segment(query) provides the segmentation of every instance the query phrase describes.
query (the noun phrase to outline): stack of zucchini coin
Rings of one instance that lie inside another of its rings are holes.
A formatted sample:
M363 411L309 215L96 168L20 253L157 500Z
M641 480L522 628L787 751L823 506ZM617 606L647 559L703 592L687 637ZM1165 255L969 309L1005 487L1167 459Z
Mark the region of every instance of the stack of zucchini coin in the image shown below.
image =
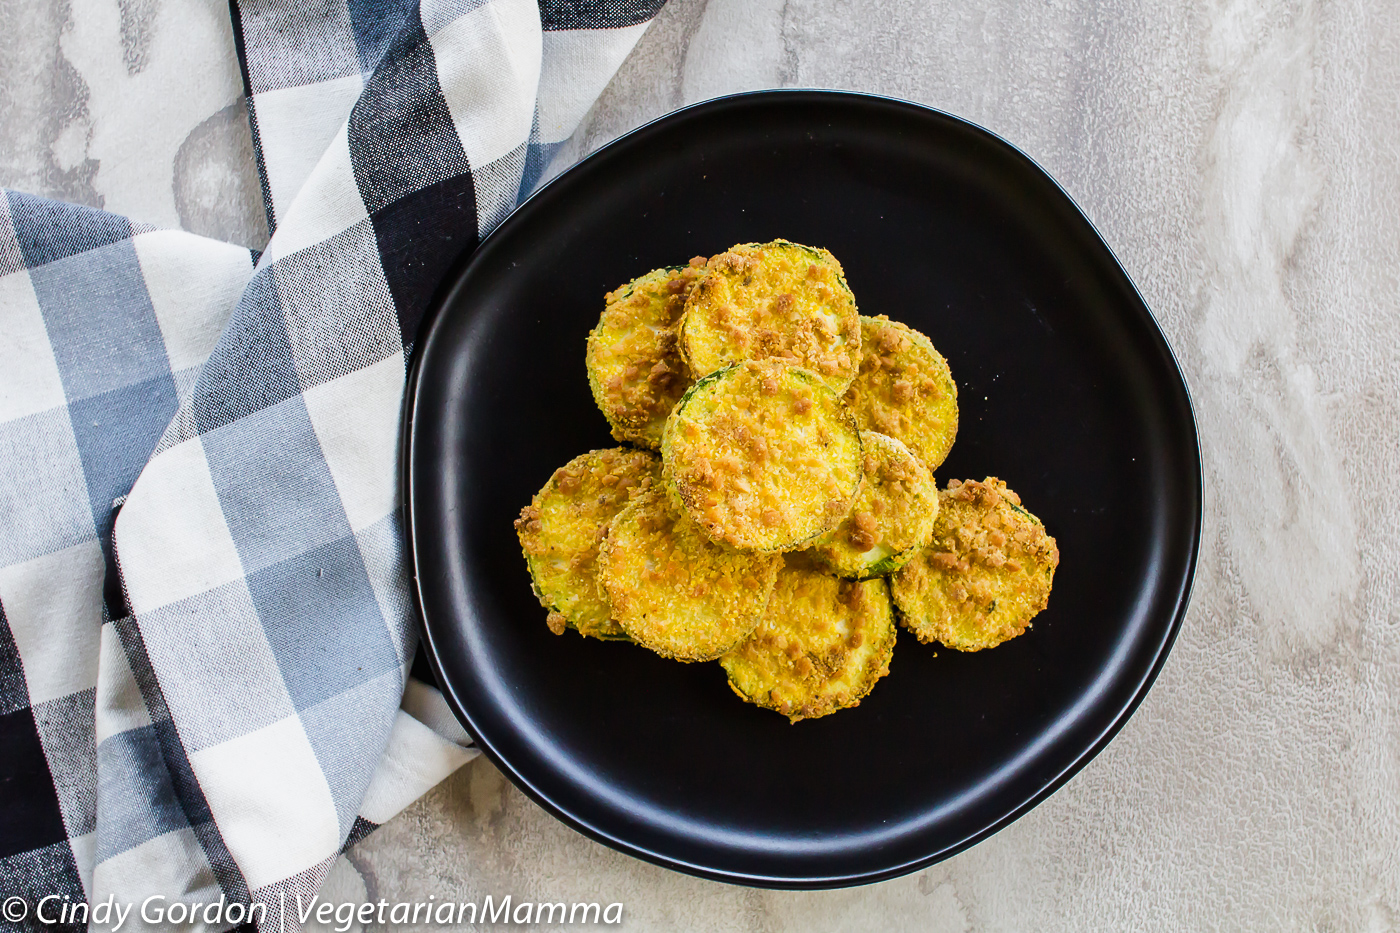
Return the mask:
M861 317L839 262L825 250L780 240L735 246L711 258L647 273L607 295L602 316L587 341L589 387L622 447L585 453L558 469L514 523L550 631L635 642L665 657L687 662L719 660L738 696L799 721L856 705L889 670L897 619L919 639L966 651L992 647L1021 633L1046 604L1059 554L1053 538L1001 480L951 481L940 493L932 476L951 450L958 428L957 390L946 361L923 334L887 317Z

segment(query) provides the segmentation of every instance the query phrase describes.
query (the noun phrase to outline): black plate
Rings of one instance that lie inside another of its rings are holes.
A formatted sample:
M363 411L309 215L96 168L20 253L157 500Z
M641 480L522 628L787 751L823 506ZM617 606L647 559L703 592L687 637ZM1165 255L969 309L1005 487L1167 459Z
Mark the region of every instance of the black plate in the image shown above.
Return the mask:
M1184 614L1200 536L1201 470L1194 420L1183 378L1149 310L1103 240L1063 191L1025 155L985 130L916 104L843 92L783 91L734 96L678 111L617 140L559 177L517 210L445 284L411 381L405 495L427 648L450 704L486 753L523 791L569 825L626 853L705 877L759 886L821 888L886 879L942 859L986 837L1045 798L1103 748L1139 703L1162 665ZM586 450L614 445L586 384L583 346L608 290L650 269L775 236L830 248L842 262L863 314L886 313L925 332L948 358L960 391L961 433L938 478L1002 476L1057 537L1062 557L1049 607L1027 634L992 651L969 654L923 646L901 631L890 674L857 709L796 725L734 697L718 664L678 665L634 646L550 635L532 591L511 521L556 467Z

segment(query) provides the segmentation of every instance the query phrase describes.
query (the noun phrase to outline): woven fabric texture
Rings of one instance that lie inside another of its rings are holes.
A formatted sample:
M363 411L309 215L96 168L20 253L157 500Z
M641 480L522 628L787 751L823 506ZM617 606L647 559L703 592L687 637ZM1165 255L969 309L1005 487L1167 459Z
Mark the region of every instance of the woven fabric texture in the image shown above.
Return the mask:
M245 0L231 8L272 239L263 255L181 232L149 229L104 212L4 191L0 206L0 704L0 890L35 897L56 892L75 901L240 903L262 929L295 929L294 899L314 893L337 855L476 754L436 690L408 676L417 636L403 565L397 458L405 375L415 333L441 275L530 192L661 5L657 0L330 0L314 4ZM219 930L248 920L235 912L208 925ZM122 929L148 926L133 914Z

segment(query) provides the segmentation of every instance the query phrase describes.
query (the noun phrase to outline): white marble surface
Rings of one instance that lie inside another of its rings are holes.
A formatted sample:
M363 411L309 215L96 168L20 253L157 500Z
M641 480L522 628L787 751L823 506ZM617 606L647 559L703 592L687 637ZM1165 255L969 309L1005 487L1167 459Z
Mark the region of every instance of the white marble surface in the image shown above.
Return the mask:
M1182 635L1158 683L1116 742L1050 800L990 840L929 870L885 884L828 893L772 893L708 883L646 865L588 841L550 818L479 759L356 848L333 872L332 893L401 899L512 894L518 899L623 901L628 930L1248 930L1387 931L1400 929L1400 404L1400 9L1392 0L1251 0L1071 2L896 0L875 6L823 0L671 0L570 144L579 154L681 103L767 85L844 87L916 99L976 120L1014 141L1062 181L1115 248L1172 340L1195 395L1207 473L1206 525L1196 591ZM263 231L224 0L4 0L0 5L0 183L259 246Z

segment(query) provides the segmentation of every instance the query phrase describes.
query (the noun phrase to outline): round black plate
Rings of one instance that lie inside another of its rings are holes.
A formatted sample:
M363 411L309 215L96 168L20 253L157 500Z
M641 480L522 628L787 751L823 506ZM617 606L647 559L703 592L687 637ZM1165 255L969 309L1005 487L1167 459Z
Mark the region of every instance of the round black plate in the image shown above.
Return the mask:
M450 704L487 754L519 788L569 825L620 850L688 873L750 885L815 888L882 880L929 864L986 837L1042 800L1102 749L1139 703L1163 663L1185 611L1198 545L1201 509L1200 454L1187 390L1167 344L1129 278L1071 199L1025 155L985 130L916 104L844 92L774 91L725 98L678 111L615 141L559 177L518 209L445 284L410 383L405 497L426 645ZM889 674L857 709L796 725L734 697L718 664L679 665L634 646L550 635L533 594L511 521L556 468L585 450L615 445L585 381L584 344L608 290L650 269L777 236L829 248L842 261L863 314L885 313L925 332L947 357L960 390L961 432L937 478L1002 476L1057 537L1062 557L1049 607L1025 635L991 651L969 654L921 645L901 631Z

